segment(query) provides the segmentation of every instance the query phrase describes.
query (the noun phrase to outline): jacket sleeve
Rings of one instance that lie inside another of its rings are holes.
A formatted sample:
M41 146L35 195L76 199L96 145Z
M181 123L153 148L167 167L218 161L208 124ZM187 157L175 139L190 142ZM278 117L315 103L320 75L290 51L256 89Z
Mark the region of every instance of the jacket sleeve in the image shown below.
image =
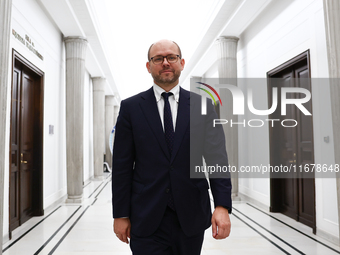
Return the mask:
M131 120L129 112L129 106L126 101L122 101L119 114L116 125L115 134L113 154L112 181L112 198L113 214L113 218L130 217L130 210L131 188L133 168L135 159L135 147L133 139L132 126Z

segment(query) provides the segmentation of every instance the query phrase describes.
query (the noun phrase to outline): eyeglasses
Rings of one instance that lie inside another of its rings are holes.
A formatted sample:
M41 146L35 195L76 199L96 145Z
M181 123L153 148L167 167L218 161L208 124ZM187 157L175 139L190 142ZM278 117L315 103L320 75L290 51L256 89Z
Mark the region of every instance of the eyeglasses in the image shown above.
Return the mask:
M166 58L168 63L176 63L178 61L179 55L171 54L170 55L164 56L156 56L151 58L152 62L156 65L162 64L164 60L164 58Z

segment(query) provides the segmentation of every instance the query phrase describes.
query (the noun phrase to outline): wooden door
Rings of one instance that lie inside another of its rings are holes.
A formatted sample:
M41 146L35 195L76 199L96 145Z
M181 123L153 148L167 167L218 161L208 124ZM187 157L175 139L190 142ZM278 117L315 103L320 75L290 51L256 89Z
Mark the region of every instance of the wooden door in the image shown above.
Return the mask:
M292 164L296 163L296 145L297 135L296 128L286 128L278 125L272 130L276 141L279 146L276 147L274 151L276 156L274 165L283 165L288 167ZM281 202L280 207L280 211L286 215L298 220L297 216L298 200L298 187L297 176L293 172L285 174L287 178L281 179L281 187L280 198ZM276 87L278 87L279 94L278 97L278 108L275 114L275 119L281 119L279 120L288 119L296 119L296 113L294 105L287 105L286 112L286 116L281 116L281 87L295 87L294 80L294 74L293 70L288 70L285 72L280 74L281 78L276 81ZM287 94L287 98L292 98L293 94Z
M39 215L43 215L42 202L42 90L42 74L34 71L30 66L26 65L24 59L18 56L18 54L14 54L13 61L14 63L13 68L12 91L11 109L10 160L10 173L9 214L10 218L9 227L10 232L33 216Z
M284 127L280 125L270 127L271 165L281 165L288 166L292 165L301 166L314 163L313 130L313 123L312 116L305 115L294 105L287 105L286 116L281 116L281 88L286 87L297 87L304 88L311 91L308 52L305 52L282 66L269 72L269 93L272 87L277 87L279 92L278 97L278 109L269 117L272 119L294 119L299 124L295 127ZM275 179L275 174L271 175L271 212L280 212L313 228L313 232L316 231L315 208L315 186L314 173L310 172L296 172L286 173L285 178ZM296 93L288 93L286 98L297 98L302 96L302 94ZM312 102L311 100L303 105L308 111L312 113ZM270 94L268 98L272 98Z

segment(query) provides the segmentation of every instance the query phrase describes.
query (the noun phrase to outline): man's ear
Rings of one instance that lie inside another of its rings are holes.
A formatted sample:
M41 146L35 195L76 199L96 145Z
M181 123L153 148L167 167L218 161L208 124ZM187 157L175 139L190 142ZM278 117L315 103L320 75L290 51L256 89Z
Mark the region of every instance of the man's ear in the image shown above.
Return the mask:
M185 62L184 58L183 60L182 58L180 64L181 62L181 70L185 69L184 68Z
M149 73L151 73L150 68L150 62L147 62L146 65L146 67Z

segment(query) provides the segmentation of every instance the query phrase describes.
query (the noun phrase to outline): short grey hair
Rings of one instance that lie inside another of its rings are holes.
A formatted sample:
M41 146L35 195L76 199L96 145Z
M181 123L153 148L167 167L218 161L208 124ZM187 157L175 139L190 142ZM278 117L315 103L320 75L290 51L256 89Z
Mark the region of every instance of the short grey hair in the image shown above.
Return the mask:
M178 48L179 52L179 57L181 60L182 56L181 50L179 46L176 42L172 41ZM150 53L151 49L154 44L153 42L149 48L147 56L149 62L151 60L150 57Z

